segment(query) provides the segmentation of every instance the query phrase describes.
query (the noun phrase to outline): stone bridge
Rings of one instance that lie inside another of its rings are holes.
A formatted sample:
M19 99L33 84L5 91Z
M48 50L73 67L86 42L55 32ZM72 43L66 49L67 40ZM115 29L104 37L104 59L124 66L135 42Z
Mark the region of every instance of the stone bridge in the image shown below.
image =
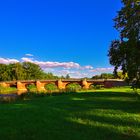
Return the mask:
M32 84L36 85L37 90L40 91L45 91L45 85L52 83L56 85L58 88L59 89L65 89L68 84L75 83L79 84L83 89L89 89L91 85L97 84L98 85L104 85L105 88L109 88L119 86L123 86L127 84L122 80L115 79L111 79L103 80L105 79L94 80L78 79L60 79L58 80L34 80L18 81L10 81L0 82L0 86L7 87L13 87L13 86L17 88L18 91L25 92L27 91L27 87L28 85L32 85Z

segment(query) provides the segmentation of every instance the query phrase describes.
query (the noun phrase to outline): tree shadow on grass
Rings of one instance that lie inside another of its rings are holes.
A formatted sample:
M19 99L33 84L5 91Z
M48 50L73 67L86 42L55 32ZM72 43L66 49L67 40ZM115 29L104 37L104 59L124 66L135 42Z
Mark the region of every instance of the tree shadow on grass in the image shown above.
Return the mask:
M92 109L102 109L119 110L128 113L139 113L140 111L140 98L133 94L127 93L113 92L115 93L109 92L105 93L101 92L94 92L89 93L89 92L87 93L78 93L70 94L66 96L61 96L59 99L59 96L57 97L56 98L55 104L54 105L52 100L50 103L50 105L51 103L53 108L53 106L57 106L57 107L65 110L74 111L80 110L81 111L86 111Z
M10 104L3 104L0 108L0 128L0 139L24 139L28 140L37 139L44 140L42 139L55 140L53 139L61 140L65 139L70 140L106 140L125 140L136 140L140 139L140 137L138 134L138 126L140 125L140 121L134 120L140 118L136 116L139 114L140 102L138 98L134 95L129 93L109 92L94 92L88 93L78 93L59 96L55 96L36 98L32 100L27 100L14 103ZM8 131L9 135L6 135Z

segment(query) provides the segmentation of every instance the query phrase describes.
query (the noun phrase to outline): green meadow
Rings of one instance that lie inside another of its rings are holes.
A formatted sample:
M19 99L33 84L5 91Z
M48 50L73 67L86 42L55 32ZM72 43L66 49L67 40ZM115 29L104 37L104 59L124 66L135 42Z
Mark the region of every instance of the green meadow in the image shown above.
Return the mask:
M18 100L14 102L8 103L0 103L0 140L140 140L140 96L134 93L132 89L126 88L111 88L113 89L93 90L87 91L83 91L76 93L70 93L59 95L38 97L26 98L23 100Z

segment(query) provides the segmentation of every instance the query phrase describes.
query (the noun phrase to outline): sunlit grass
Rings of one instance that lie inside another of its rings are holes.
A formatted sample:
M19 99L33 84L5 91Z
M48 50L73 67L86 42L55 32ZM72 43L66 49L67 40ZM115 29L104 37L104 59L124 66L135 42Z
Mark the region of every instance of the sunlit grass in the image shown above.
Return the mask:
M15 92L16 94L17 90L15 87L4 87L0 86L0 94L6 94Z
M0 140L39 140L56 140L101 140L140 140L140 98L136 93L135 95L131 88L118 88L99 90L86 91L72 94L70 93L58 96L54 96L36 97L29 100L17 101L18 102L0 104Z

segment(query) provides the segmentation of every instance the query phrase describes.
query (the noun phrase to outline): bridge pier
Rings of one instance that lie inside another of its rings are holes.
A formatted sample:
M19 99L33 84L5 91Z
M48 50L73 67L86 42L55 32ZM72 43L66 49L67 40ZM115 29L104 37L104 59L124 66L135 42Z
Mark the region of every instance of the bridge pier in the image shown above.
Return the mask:
M65 89L66 88L64 83L63 83L61 79L59 79L57 84L58 88L58 89L62 90L60 89Z
M17 84L17 90L20 92L27 92L28 91L26 87L26 84L18 81Z
M83 81L82 79L82 83L83 89L89 89L89 85L90 86L85 78Z
M46 91L45 86L44 88L45 84L46 83L41 83L40 81L36 81L36 83L37 91L41 92Z

